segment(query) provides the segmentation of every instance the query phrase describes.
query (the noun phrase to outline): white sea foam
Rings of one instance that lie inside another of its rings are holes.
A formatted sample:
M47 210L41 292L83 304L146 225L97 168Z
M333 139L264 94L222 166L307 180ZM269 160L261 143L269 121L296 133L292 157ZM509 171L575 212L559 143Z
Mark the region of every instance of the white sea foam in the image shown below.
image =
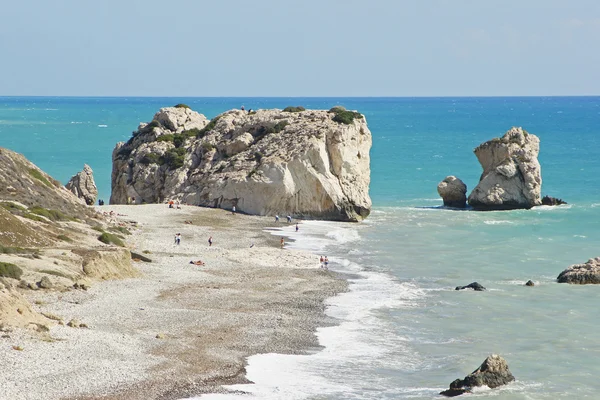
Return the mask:
M347 393L354 393L364 379L361 375L365 368L401 368L412 371L420 359L415 355L411 355L406 343L411 339L396 333L393 323L381 319L377 314L377 309L413 307L427 294L411 282L398 282L386 274L363 270L362 266L353 260L339 255L359 249L342 250L361 240L359 232L360 225L342 224L333 222L305 221L300 226L299 232L295 232L295 225L283 225L281 229L270 233L296 239L289 247L308 250L331 251L330 268L341 272L352 273L349 290L325 301L327 315L336 318L340 323L335 326L318 328L317 337L324 350L308 355L263 354L251 356L248 360L247 377L255 384L227 386L231 389L245 392L249 395L229 394L213 394L201 396L200 399L237 399L246 397L265 399L302 399L318 396L324 398L345 398ZM402 357L390 355L401 353ZM371 379L378 379L374 373Z
M105 128L109 126L104 124L103 124L99 124L98 127L101 128Z
M484 224L491 225L512 224L514 224L514 222L513 221L505 220L486 220L485 219Z

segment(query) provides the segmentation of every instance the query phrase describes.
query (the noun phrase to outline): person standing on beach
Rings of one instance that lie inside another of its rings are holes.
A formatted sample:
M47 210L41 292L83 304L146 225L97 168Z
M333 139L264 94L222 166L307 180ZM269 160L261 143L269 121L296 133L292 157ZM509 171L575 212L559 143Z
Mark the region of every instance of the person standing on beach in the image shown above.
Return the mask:
M290 223L292 222L292 218L291 215L288 215L287 218L287 222Z
M277 215L275 215L275 221L276 223L279 222L279 216Z
M210 236L208 240L209 246L210 248L212 245L212 236Z
M178 232L175 236L175 243L176 245L180 245L181 238L181 234L179 233Z
M298 223L296 223L295 230L297 233L299 230L299 228Z
M282 249L284 248L285 242L283 237L281 237L280 244Z
M232 214L235 214L236 213L236 209L235 204L232 208Z

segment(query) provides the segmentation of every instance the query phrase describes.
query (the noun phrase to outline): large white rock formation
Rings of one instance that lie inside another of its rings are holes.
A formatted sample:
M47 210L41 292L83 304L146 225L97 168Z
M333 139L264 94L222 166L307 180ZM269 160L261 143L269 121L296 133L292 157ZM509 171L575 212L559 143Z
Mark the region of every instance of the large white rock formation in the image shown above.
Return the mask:
M539 153L539 140L537 136L530 134L521 128L512 127L502 138L496 138L480 145L474 151L483 169L479 183L468 197L468 203L476 210L528 209L534 206L541 205L541 168L537 158Z
M118 143L113 153L111 204L122 204L132 197L135 201L152 203L175 199L188 204L225 208L236 207L237 211L260 215L293 215L298 218L313 218L348 221L360 221L370 213L371 202L368 192L370 180L369 153L372 141L364 116L358 113L340 109L291 112L274 109L251 112L232 110L215 117L210 123L202 115L185 108L162 108L150 124L142 124L127 143Z
M93 170L86 164L84 164L84 169L72 177L65 186L65 188L75 194L79 198L83 200L88 205L93 205L95 202L98 195L98 191L93 176Z

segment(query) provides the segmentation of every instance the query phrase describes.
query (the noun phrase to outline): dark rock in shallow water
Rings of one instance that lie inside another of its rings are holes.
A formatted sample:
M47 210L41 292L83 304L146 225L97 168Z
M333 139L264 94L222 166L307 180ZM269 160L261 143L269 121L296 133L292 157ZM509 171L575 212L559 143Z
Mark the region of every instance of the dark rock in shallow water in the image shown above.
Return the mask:
M470 284L465 286L458 286L454 289L457 290L461 290L469 288L474 290L477 291L484 291L487 289L484 287L476 282L474 282Z
M575 264L570 266L565 270L561 272L557 278L559 283L582 284L600 284L600 256L587 261L585 264Z
M466 195L467 187L462 181L454 176L447 176L443 181L439 183L437 187L438 193L443 199L444 206L455 208L465 208L467 199Z
M448 397L452 397L471 392L473 387L486 386L493 388L507 384L515 379L509 369L506 361L499 355L492 354L486 358L479 368L464 378L463 380L457 379L451 383L449 389L439 393Z
M534 282L532 280L528 280L525 285L528 286L535 286Z
M548 196L544 196L542 199L542 205L553 206L567 204L569 204L561 199Z

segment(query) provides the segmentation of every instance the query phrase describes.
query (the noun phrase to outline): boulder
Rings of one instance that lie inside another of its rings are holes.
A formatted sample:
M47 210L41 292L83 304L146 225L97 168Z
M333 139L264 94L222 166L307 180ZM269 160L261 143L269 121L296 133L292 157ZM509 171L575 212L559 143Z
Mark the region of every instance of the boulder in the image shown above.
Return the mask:
M467 199L466 195L467 187L462 180L459 179L454 176L447 176L444 180L439 183L437 187L438 194L442 197L444 206L456 208L465 208Z
M525 286L535 286L535 284L532 280L528 280L525 284Z
M572 265L558 275L557 280L559 283L582 284L600 284L600 257L596 257L588 260L586 263Z
M53 284L50 279L46 276L43 276L39 282L37 282L37 286L40 288L45 289L49 289L53 288Z
M549 196L544 196L541 201L542 205L553 206L554 206L566 204L568 203L566 202L561 199Z
M515 379L509 369L505 359L498 355L494 354L488 356L478 369L474 371L463 379L457 379L451 383L448 390L440 392L440 394L448 397L452 397L471 392L473 387L487 386L492 389L509 383Z
M528 209L541 204L541 168L537 158L539 153L539 140L537 136L530 134L521 128L512 127L502 138L496 138L480 145L474 151L483 169L482 175L478 184L468 197L468 204L476 210L491 210Z
M468 285L464 286L457 286L455 289L455 290L472 289L476 291L484 291L487 289L484 287L477 282L473 282Z
M98 191L93 176L92 168L85 164L83 170L72 177L65 186L66 189L70 191L85 202L88 205L94 205L98 195Z
M311 218L345 221L360 221L369 215L372 201L369 196L371 135L363 115L356 112L341 110L309 110L290 112L276 109L252 111L231 110L217 116L201 129L190 132L189 125L181 126L183 119L171 116L180 109L161 109L150 124L142 124L127 143L118 143L113 152L113 162L111 204L125 204L128 198L136 197L136 202L162 203L166 200L177 200L184 204L231 209L234 205L238 212L257 215L293 215L298 218ZM197 127L204 117L196 113ZM187 108L185 113L195 113Z

